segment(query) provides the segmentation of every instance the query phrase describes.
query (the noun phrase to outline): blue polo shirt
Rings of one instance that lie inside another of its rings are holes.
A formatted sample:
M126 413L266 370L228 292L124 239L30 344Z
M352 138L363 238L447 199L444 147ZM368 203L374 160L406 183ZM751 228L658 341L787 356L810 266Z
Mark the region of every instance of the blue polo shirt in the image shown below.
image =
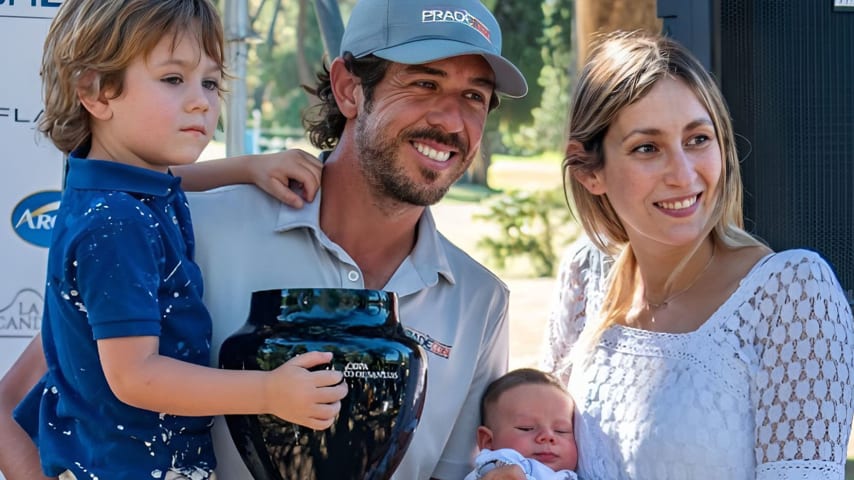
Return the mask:
M42 337L48 372L15 410L16 419L38 444L43 471L52 477L68 469L79 478L121 479L164 478L167 471L194 473L190 478L206 478L215 465L210 435L211 417L180 417L139 409L120 402L111 392L100 365L96 339L135 336L159 336L159 354L201 365L210 364L211 319L202 302L202 277L194 259L194 240L187 202L179 179L167 174L114 162L81 159L71 155L65 188L55 222L49 253Z

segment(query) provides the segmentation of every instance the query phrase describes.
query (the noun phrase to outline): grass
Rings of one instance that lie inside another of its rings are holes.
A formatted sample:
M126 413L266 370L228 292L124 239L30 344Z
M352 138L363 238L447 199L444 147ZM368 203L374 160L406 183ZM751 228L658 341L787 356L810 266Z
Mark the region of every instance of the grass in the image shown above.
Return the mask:
M472 203L477 203L503 191L526 189L531 190L560 188L562 185L560 163L561 159L557 152L549 152L529 157L518 157L506 155L494 155L488 174L489 187L462 183L454 184L442 202L452 203L457 202Z
M488 198L493 195L502 191L500 190L473 184L458 183L452 186L450 190L442 200L443 203L477 203Z

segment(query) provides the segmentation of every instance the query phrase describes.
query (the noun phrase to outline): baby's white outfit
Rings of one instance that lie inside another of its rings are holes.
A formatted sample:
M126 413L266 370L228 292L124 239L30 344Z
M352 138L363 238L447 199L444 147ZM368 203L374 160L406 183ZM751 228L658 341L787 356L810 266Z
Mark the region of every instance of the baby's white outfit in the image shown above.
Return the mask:
M546 465L536 460L523 457L520 453L512 449L501 449L495 450L483 449L477 456L475 460L476 467L474 471L467 475L464 480L477 480L494 468L505 465L517 465L521 467L525 474L527 480L578 480L576 473L569 470L561 470L556 472Z

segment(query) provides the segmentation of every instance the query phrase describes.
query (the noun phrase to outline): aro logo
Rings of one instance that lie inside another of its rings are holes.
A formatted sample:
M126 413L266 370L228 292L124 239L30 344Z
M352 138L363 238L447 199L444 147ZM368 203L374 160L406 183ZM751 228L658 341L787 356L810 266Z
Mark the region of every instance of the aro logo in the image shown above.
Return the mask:
M31 244L42 247L49 247L53 228L61 197L61 191L42 191L27 196L16 205L12 213L11 222L13 228L20 238Z

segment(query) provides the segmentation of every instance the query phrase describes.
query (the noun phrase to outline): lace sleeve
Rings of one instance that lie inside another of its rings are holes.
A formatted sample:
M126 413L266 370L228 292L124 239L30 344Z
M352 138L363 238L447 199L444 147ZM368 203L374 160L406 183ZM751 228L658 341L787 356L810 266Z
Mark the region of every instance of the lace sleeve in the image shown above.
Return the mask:
M545 350L542 361L542 369L558 376L564 383L568 381L571 369L568 359L570 350L578 339L587 319L587 308L591 304L589 296L597 291L604 281L604 255L587 238L582 238L565 251L560 264L555 294L546 329Z
M840 285L828 264L815 253L802 250L793 250L778 255L780 263L764 284L757 287L756 304L761 320L756 329L755 347L758 356L759 370L754 380L754 387L757 479L842 479L854 403L851 374L854 370L854 335L851 311Z

